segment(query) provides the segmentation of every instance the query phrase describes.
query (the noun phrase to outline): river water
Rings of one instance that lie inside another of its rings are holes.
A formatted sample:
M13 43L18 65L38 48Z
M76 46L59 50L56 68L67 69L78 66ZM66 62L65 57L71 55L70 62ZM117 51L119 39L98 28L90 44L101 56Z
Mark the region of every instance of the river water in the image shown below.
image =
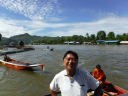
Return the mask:
M32 46L36 49L31 51L13 54L9 54L9 56L15 59L22 61L34 63L41 63L45 64L45 70L43 71L39 68L35 68L35 71L20 71L11 69L4 66L0 66L0 96L43 96L47 94L49 94L49 84L53 78L55 74L62 70L63 69L62 58L64 54L67 50L73 50L77 52L79 56L79 67L83 68L85 70L92 71L96 64L101 64L102 68L105 72L107 76L107 80L115 84L119 85L119 86L128 90L128 46L126 45L119 46L113 45L107 45L101 46L95 45L35 45L37 46ZM54 48L54 51L50 51L46 49L47 47L48 46L51 48ZM3 56L0 56L0 59L3 59Z

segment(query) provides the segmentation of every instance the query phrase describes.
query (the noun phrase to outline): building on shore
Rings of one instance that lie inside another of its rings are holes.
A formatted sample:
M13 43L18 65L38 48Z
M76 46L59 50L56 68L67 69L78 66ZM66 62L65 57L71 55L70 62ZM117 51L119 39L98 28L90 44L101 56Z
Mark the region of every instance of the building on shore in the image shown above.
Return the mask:
M120 45L128 45L128 41L122 41L121 40Z
M101 44L110 45L119 45L120 44L120 40L97 40L97 42L96 40L97 44Z
M120 44L120 40L107 40L106 39L105 44L110 45L119 45Z
M105 40L97 40L96 42L98 45L101 44L105 44Z
M80 44L80 42L72 41L67 41L65 42L64 43L64 44L73 45Z

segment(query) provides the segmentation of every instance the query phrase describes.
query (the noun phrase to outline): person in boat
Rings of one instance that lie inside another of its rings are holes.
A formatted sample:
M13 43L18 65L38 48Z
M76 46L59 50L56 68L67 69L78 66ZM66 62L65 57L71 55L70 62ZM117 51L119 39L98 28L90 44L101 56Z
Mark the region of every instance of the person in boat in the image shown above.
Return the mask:
M50 51L54 51L54 48L51 48Z
M97 64L95 69L93 70L92 74L94 78L95 78L101 83L105 82L106 78L106 76L104 72L101 67L101 65Z
M12 61L12 60L6 53L4 56L4 61L8 61L6 62Z
M96 90L94 89L98 90L99 83L89 72L85 71L84 71L76 66L78 66L78 56L76 52L72 51L68 51L64 54L63 59L63 64L65 68L65 69L58 73L57 73L53 79L50 84L51 96L57 96L58 91L60 91L62 96L86 96L87 94L87 90L89 89ZM102 95L98 95L101 92L97 92L97 95L94 95L96 96L100 96Z
M118 91L115 89L113 84L111 83L106 82L106 76L104 72L101 67L101 65L97 64L95 70L94 68L93 72L90 73L94 76L92 77L96 78L100 83L100 86L102 90L106 91L108 93L113 96L117 95ZM109 95L104 95L107 96ZM105 94L105 93L104 92L104 94Z

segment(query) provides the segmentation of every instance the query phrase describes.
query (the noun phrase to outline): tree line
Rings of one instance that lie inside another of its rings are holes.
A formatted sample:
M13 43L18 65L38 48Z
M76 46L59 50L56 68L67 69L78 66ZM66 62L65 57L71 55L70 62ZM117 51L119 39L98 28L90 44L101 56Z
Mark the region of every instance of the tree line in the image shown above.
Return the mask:
M86 33L86 35L85 36L79 35L68 36L64 36L58 37L60 36L56 37L47 37L45 36L41 38L38 40L34 40L33 43L37 43L42 44L40 43L47 44L63 44L65 42L70 41L68 42L72 41L79 42L81 45L83 42L87 42L96 43L96 40L117 40L124 41L128 41L128 33L118 34L117 35L113 32L109 32L107 35L105 31L100 31L98 32L96 33L98 34L92 34Z
M17 42L22 41L26 44L63 44L64 42L68 42L72 41L79 42L81 45L83 42L87 42L96 43L97 40L117 40L124 41L128 41L128 33L118 34L117 35L113 32L109 32L108 34L104 31L98 31L97 34L92 34L86 33L85 36L80 35L66 36L60 36L62 37L56 36L58 37L42 36L43 37L39 36L32 36L27 33L19 35L13 36L7 39L5 43L5 40L2 40L2 35L0 32L0 41L1 41L0 43L6 44L6 45L13 41L13 43L16 43L17 45Z

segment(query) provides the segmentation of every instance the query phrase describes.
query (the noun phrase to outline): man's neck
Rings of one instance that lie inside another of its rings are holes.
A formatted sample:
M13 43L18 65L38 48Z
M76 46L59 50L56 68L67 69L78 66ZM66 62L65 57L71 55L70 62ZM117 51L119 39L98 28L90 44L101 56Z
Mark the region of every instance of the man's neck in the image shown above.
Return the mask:
M67 75L70 77L73 77L75 75L76 71L76 70L72 71L67 71Z

